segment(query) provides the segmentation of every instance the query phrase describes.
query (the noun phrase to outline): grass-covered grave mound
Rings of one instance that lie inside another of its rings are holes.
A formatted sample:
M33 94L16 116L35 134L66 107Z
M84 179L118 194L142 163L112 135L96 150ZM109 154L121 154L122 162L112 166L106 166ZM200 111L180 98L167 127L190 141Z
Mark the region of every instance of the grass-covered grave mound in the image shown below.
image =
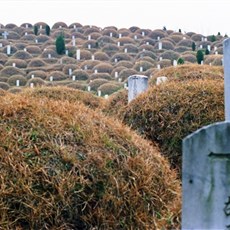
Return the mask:
M202 127L218 121L224 121L224 94L223 78L218 80L206 79L193 80L180 82L176 81L169 81L159 85L155 85L151 87L145 92L129 103L123 114L123 121L144 136L156 143L158 143L162 153L169 158L172 165L181 171L182 139L193 132ZM119 113L120 119L121 117L121 113Z
M80 102L72 103L66 100L52 100L47 97L33 97L25 93L15 95L7 94L0 99L0 187L0 226L4 229L163 229L174 229L179 227L180 197L180 186L174 171L170 170L168 161L159 153L158 149L119 122L104 116L100 112L92 110Z

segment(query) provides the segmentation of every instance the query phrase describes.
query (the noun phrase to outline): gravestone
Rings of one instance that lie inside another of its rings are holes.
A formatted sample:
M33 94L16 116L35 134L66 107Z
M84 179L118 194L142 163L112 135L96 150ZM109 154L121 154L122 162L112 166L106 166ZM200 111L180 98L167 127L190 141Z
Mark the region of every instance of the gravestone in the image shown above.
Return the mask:
M76 76L74 74L72 77L73 82L74 81L76 80Z
M160 70L161 68L160 64L157 64L157 69Z
M106 99L110 98L109 97L107 93L104 97Z
M52 83L53 79L53 76L50 76L50 80Z
M30 88L34 88L34 83L30 83Z
M158 42L160 40L160 36L158 36L157 38Z
M110 37L114 36L113 35L111 31L110 33Z
M203 59L201 62L201 65L205 64L204 63Z
M134 35L134 39L137 40L137 35Z
M48 54L48 59L51 59L51 54Z
M122 82L122 78L118 78L118 82Z
M96 70L95 68L94 73L97 74L98 72L97 68Z
M95 60L95 56L93 54L91 57L92 60Z
M19 87L20 85L20 80L16 80L16 86Z
M0 42L0 48L4 47L3 46L2 42L1 44Z
M122 36L122 34L119 34L119 38L123 37Z
M124 52L127 53L127 48L126 49L125 47Z
M207 48L210 53L211 50L211 45L207 45Z
M135 98L141 93L147 90L148 84L148 77L143 75L130 75L128 79L128 102L130 102Z
M230 63L230 39L226 39L224 42L224 62L225 114L225 122L218 122L202 128L186 137L183 141L183 159L182 173L183 195L182 220L182 229L230 229L230 145Z
M118 78L118 72L115 72L115 78Z
M201 43L200 48L201 49L203 49L203 45Z
M27 48L24 48L24 51L27 52Z
M75 46L76 46L76 41L74 37L72 40L72 45Z
M146 45L149 45L149 42L146 42Z
M145 36L145 32L143 30L142 32L142 36Z
M72 74L72 69L70 67L68 71L69 72L69 76L73 75Z
M11 53L11 46L9 45L7 45L7 55L10 55Z
M177 60L173 60L173 66L176 67L177 65Z
M91 40L91 35L88 35L88 40Z
M98 97L101 97L101 90L98 90Z
M84 70L87 70L88 68L88 66L86 65L84 65Z
M38 43L38 39L35 39L35 43L37 44Z
M158 45L158 49L161 50L162 50L162 42L159 42Z
M76 59L79 60L80 60L80 49L77 49L76 52Z
M28 34L28 32L25 32L25 36L29 35Z
M156 85L159 85L163 83L169 79L165 76L159 76L161 77L157 77L156 81Z
M68 57L69 52L66 48L65 53Z
M118 59L116 58L114 60L116 64L118 61Z
M120 47L120 42L117 42L117 46Z
M32 80L34 78L34 74L32 74L31 77Z
M140 66L140 71L138 72L143 72L143 68L144 67Z
M218 51L215 51L215 55L218 55Z
M91 49L91 44L88 44L88 49Z
M8 38L6 37L10 34L6 31L5 30L2 34L3 38L6 39Z
M89 86L88 85L87 89L90 93L91 90L91 87Z
M12 66L15 67L16 67L16 63L12 63Z

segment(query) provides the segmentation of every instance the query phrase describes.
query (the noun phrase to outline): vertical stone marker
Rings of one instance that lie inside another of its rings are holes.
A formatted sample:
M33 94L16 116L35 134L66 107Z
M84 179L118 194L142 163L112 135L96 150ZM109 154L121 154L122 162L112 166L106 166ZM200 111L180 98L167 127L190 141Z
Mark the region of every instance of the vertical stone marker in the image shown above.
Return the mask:
M76 59L79 60L80 60L80 49L77 49L76 52Z
M137 96L141 93L147 90L148 84L148 77L143 75L131 75L128 79L128 102L130 102Z
M224 42L224 71L225 93L225 122L218 122L202 128L188 136L183 141L183 162L182 173L183 195L182 220L182 230L193 229L230 229L230 147L230 39L226 39Z

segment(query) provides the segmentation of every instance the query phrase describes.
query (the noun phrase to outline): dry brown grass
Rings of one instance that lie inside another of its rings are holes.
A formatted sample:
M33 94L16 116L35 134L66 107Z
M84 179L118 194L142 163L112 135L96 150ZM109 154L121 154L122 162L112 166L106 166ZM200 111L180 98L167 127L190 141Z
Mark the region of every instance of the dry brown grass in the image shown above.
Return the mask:
M46 63L40 58L34 58L29 62L28 67L41 67L46 66Z
M18 59L11 57L13 58L8 59L8 60L5 64L5 66L13 66L14 63L18 69L23 68L23 69L27 67L27 62L24 60Z
M145 93L141 95L130 103L127 108L124 117L124 121L141 134L154 142L158 143L164 155L166 155L170 160L171 164L181 172L181 157L182 151L181 147L182 139L203 126L213 123L217 121L222 121L224 118L223 83L223 79L216 80L208 79L209 80L200 79L181 82L169 82L156 86L152 87Z
M27 82L27 80L24 76L17 74L19 75L12 75L12 76L8 78L7 83L11 86L16 86L16 83L18 79L19 81L19 85L21 86L25 86Z
M201 79L223 79L223 67L217 67L205 65L191 64L187 64L183 65L180 65L176 67L176 68L172 66L173 67L166 68L159 71L154 72L153 76L150 82L150 84L154 83L156 82L156 78L161 76L165 76L169 79L167 80L178 81L183 81Z
M110 95L116 92L122 88L123 86L123 84L114 82L107 82L109 83L105 83L98 87L98 90L100 90L103 97L105 95Z
M8 66L4 68L3 68L0 73L0 76L5 77L9 77L13 75L19 74L25 76L26 74L24 71L19 69L20 68Z
M12 57L12 58L26 60L33 58L33 56L27 52L22 50L20 50L16 52Z
M1 182L0 199L1 209L0 224L3 229L110 229L130 229L134 227L138 229L152 228L159 229L163 228L170 229L179 227L178 222L180 207L179 183L174 172L170 170L168 162L161 156L157 148L152 146L129 129L120 123L86 107L80 102L71 103L67 101L56 101L45 98L32 97L25 93L21 95L11 95L3 96L0 102L0 117L1 121L0 132L0 178Z

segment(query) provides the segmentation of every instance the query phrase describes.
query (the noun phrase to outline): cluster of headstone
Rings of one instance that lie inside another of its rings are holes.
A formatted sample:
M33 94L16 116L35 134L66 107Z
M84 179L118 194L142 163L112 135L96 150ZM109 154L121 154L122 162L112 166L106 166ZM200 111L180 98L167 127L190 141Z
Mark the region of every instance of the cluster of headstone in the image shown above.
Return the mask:
M29 23L23 23L20 27L14 24L0 25L0 82L3 89L8 84L10 88L14 86L21 87L29 84L32 88L37 82L31 79L41 78L44 84L58 84L74 86L73 82L78 83L74 85L86 90L90 89L89 84L96 79L105 79L125 88L129 76L135 74L144 75L149 77L153 71L169 66L176 66L179 58L183 58L186 63L196 63L196 51L199 49L207 49L209 54L202 64L218 65L222 64L215 59L222 59L222 55L223 51L222 44L224 37L220 35L212 36L205 36L191 32L184 33L176 31L159 29L154 30L135 27L125 28L119 29L113 26L103 28L88 25L84 26L79 23L73 23L68 26L62 22L57 22L51 28L49 36L46 30L47 24L43 22L39 22L33 25ZM56 51L55 40L60 35L64 35L66 49L64 55L58 55ZM83 81L80 76L79 69L85 72L87 76ZM14 74L21 77L17 79L9 80L10 77L15 77ZM42 76L33 71L43 71ZM34 30L35 26L37 29L36 36ZM195 52L192 48L195 43ZM14 70L8 70L10 66Z

